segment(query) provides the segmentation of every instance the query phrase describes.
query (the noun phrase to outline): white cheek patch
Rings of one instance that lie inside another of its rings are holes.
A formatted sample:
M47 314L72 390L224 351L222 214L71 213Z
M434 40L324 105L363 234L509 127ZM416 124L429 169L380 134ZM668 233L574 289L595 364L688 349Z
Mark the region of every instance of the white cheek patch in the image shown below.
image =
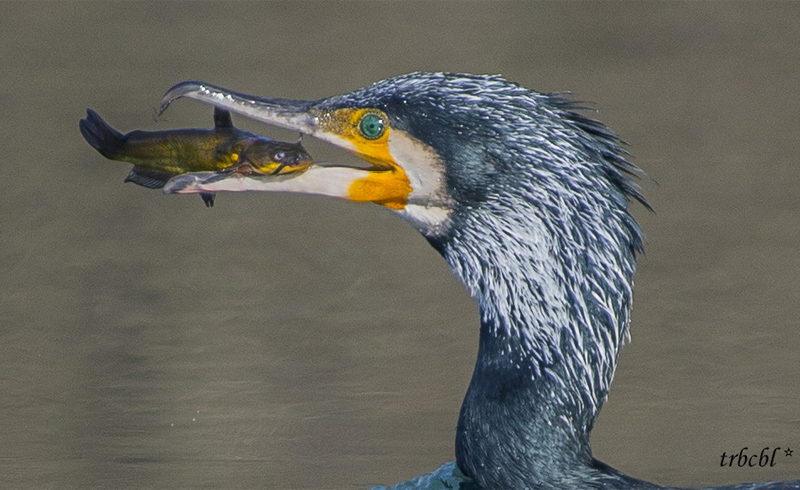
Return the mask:
M433 236L445 234L450 226L451 201L447 192L445 184L444 166L438 154L428 146L403 131L393 129L389 135L388 148L392 157L408 176L412 190L405 207L396 213L411 223L418 231L427 236Z
M392 129L388 139L388 150L394 160L404 171L409 179L412 189L408 199L409 203L418 203L422 204L443 203L448 200L444 182L444 166L436 152L404 131Z

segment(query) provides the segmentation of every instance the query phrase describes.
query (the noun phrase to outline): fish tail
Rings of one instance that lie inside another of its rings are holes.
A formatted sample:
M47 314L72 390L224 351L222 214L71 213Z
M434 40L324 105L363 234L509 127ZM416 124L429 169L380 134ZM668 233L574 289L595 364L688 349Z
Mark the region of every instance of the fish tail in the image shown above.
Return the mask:
M79 125L81 133L88 143L98 151L102 155L107 158L112 159L121 152L126 140L125 136L113 128L100 117L96 112L91 109L87 109L87 114L86 118L80 120Z

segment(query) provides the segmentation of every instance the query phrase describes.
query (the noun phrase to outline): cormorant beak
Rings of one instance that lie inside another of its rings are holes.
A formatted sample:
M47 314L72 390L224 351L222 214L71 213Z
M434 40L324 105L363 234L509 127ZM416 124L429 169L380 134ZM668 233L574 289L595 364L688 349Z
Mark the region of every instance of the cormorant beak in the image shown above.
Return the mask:
M240 93L202 82L186 80L170 88L162 99L160 110L162 114L175 99L186 97L199 100L262 122L316 137L356 154L373 164L367 168L328 164L316 164L301 173L267 177L234 172L223 175L212 173L193 173L180 175L170 180L164 188L164 193L189 193L231 191L277 191L323 195L381 204L396 210L404 209L412 190L410 181L402 167L395 162L389 150L390 138L388 125L377 139L364 138L358 127L364 114L376 112L367 109L349 108L331 112L318 110L318 102L260 97Z
M314 103L310 101L258 97L233 91L207 83L196 81L185 81L175 85L168 90L162 98L159 112L163 113L174 100L185 97L195 99L245 116L253 119L305 134L314 134L317 125L316 120L309 112Z

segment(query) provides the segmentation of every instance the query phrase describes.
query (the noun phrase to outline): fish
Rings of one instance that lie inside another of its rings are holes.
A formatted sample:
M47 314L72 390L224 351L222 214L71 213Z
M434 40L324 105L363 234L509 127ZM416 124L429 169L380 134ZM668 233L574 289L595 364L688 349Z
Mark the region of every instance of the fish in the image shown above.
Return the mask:
M113 128L92 109L87 109L86 118L79 120L79 128L86 141L105 158L134 164L125 180L150 189L161 189L172 178L181 174L199 172L218 172L221 176L233 173L251 176L276 176L306 171L314 162L302 146L301 139L296 143L275 140L234 127L229 112L223 109L214 108L214 129L191 128L156 131L136 130L123 134ZM215 193L205 192L200 194L203 201L208 208L214 205Z

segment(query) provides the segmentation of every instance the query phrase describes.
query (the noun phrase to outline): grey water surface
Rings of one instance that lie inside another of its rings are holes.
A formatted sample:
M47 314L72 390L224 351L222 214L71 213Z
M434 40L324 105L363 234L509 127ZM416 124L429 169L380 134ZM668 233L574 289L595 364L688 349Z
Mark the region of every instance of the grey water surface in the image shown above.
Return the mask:
M500 74L539 91L571 91L628 142L635 161L653 178L640 181L656 213L634 209L649 238L637 277L631 343L623 349L614 384L591 439L596 457L629 474L666 485L695 486L800 477L800 47L800 4L784 2L486 2L287 2L231 3L1 2L0 19L0 488L187 488L354 489L402 482L452 461L455 423L477 350L477 308L432 248L408 225L378 206L291 195L218 195L216 206L207 210L196 196L172 196L122 183L129 167L102 159L80 136L77 122L90 106L121 131L212 125L210 107L189 100L176 102L158 123L153 114L163 92L178 80L201 79L251 94L314 99L349 91L386 77L421 69ZM721 454L781 447L773 467L721 467ZM308 138L305 144L318 161L352 158ZM273 137L294 140L296 135L236 119L235 123Z

